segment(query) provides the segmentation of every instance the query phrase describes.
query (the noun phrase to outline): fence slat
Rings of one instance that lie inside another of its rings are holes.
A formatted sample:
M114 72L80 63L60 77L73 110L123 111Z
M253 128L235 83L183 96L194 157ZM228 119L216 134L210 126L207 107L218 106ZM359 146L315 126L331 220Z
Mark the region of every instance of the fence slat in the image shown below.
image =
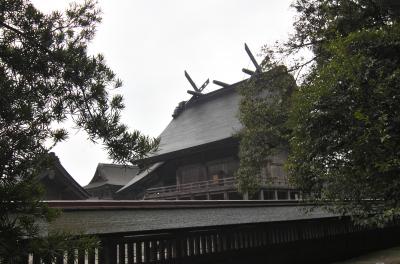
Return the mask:
M119 264L125 264L125 243L119 243L118 246L118 250Z
M135 243L136 253L136 259L135 263L142 263L142 242L137 242Z
M75 250L69 250L67 254L67 264L74 264L75 262L75 258L76 258L75 254Z
M35 253L33 256L33 264L40 264L40 257L38 257Z
M129 264L133 264L134 262L134 254L133 254L134 252L133 243L128 243L127 246L128 263Z
M95 260L96 256L96 251L93 249L92 249L88 251L88 264L95 264L96 258Z
M150 261L157 261L158 259L158 241L156 240L152 240L150 243L149 241L150 245Z
M78 251L78 264L85 264L85 252L86 254L85 250L82 250L82 249Z
M159 259L160 261L164 261L166 259L165 256L166 251L165 249L166 247L165 242L162 238L161 240L159 240L158 248L159 254Z

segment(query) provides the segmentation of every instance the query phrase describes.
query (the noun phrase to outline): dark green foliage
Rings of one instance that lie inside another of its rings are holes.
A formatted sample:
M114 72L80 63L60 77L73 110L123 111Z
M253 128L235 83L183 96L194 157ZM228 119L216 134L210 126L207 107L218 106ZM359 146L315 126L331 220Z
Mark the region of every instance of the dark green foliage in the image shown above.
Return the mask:
M47 142L52 140L54 144L67 138L67 129L54 129L54 124L70 119L76 124L76 128L84 130L91 141L101 141L111 158L118 162L130 162L145 155L157 147L158 141L144 136L138 131L130 132L120 121L120 113L123 108L122 97L118 95L111 98L110 90L121 86L121 82L106 64L102 55L87 55L87 44L94 36L97 23L101 20L99 11L92 0L86 1L81 5L73 4L63 13L57 11L45 16L27 0L2 0L0 4L0 224L0 258L7 260L7 256L19 257L30 245L22 246L21 238L30 238L37 237L39 231L33 220L37 218L51 219L54 212L40 203L42 191L36 180L38 173L51 166L52 161L48 153L49 149Z
M288 41L271 48L265 47L266 56L274 61L283 57L295 61L288 68L289 73L303 70L302 78L298 80L299 86L292 95L290 109L285 122L289 132L289 161L287 166L292 182L314 201L331 201L327 208L335 213L351 215L359 224L373 224L382 225L399 216L400 212L400 84L400 2L391 0L298 0L292 6L299 12L294 24L295 32ZM299 58L308 49L313 55L310 60ZM258 153L271 148L267 143L266 147L252 148ZM277 133L280 129L274 125L270 128ZM270 115L273 111L264 114Z
M259 176L262 169L266 165L269 158L278 151L288 147L288 140L287 136L291 133L287 124L290 102L292 92L295 88L296 84L292 76L288 74L286 67L273 65L264 66L266 72L256 75L240 87L240 91L242 98L240 105L239 118L244 127L238 135L240 138L240 146L239 151L240 165L236 175L237 185L239 191L244 194L254 195L258 191L259 185Z
M355 32L331 41L324 45L324 49L334 56L326 63L319 63L314 76L296 93L294 107L292 111L292 121L295 127L291 143L292 149L289 170L295 181L305 192L310 193L311 198L332 200L336 201L335 211L354 214L359 221L365 220L370 223L384 223L399 215L400 187L400 66L400 25L394 22L392 25ZM373 213L375 217L367 217Z
M35 251L35 256L39 257L42 263L47 264L56 263L57 258L63 259L66 253L71 254L76 258L77 256L77 251L80 250L83 252L93 250L96 248L99 248L99 242L97 238L92 236L82 235L76 234L71 237L71 233L65 232L56 232L48 234L46 237L37 237L32 240L30 245L33 253Z

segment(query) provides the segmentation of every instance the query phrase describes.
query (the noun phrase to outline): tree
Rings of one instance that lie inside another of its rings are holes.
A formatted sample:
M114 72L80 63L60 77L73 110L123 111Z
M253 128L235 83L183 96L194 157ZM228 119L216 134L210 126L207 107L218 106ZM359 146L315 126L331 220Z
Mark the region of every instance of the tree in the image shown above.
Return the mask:
M40 186L36 181L36 176L45 168L51 165L52 161L48 153L55 144L67 138L67 129L54 129L56 123L61 123L69 118L73 120L77 128L84 130L92 142L102 142L110 157L116 162L125 163L142 157L157 147L159 139L153 139L143 135L138 131L129 132L128 128L120 122L121 111L124 107L121 95L109 96L110 91L121 86L121 82L107 65L102 55L87 55L87 44L93 39L97 24L101 21L100 12L93 1L89 0L80 5L73 4L64 12L56 12L46 15L37 10L28 0L2 0L0 4L0 190L0 262L15 261L37 245L45 243L37 238L40 231L35 223L38 218L50 219L55 213L40 202L42 193ZM26 245L22 243L25 238L32 242ZM48 148L49 139L54 143Z
M278 152L288 148L288 143L287 136L291 131L287 124L289 109L291 102L291 95L296 87L295 79L287 72L287 67L269 64L266 60L262 67L265 72L258 74L239 87L239 91L242 96L239 109L239 118L244 128L236 135L240 138L239 157L240 162L236 177L238 191L247 196L251 197L255 195L259 189L260 183L260 173L271 157Z
M386 0L297 0L292 6L299 12L294 25L295 32L288 40L273 47L266 46L264 50L268 59L277 64L284 59L292 59L293 63L288 66L288 71L298 76L298 89L293 93L288 118L282 121L290 128L286 138L289 142L289 159L287 167L292 180L312 201L330 201L326 208L336 213L351 215L359 224L385 224L400 215L400 158L400 92L399 88L400 32L400 6L396 1ZM312 54L311 59L300 59L306 49Z

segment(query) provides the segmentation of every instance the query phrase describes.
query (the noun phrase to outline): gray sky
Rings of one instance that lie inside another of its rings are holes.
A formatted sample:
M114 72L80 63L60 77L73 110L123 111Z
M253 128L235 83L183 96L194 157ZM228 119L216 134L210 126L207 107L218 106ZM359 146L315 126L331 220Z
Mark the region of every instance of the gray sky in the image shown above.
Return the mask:
M103 12L103 22L99 25L97 34L90 47L90 53L103 53L108 64L123 81L123 86L118 92L124 96L126 108L123 114L123 121L131 127L151 136L158 136L171 120L171 115L177 103L190 98L186 91L191 88L183 73L186 68L198 86L208 78L229 83L240 81L246 77L241 71L243 67L254 69L244 49L244 41L248 44L254 54L259 53L261 46L265 44L271 44L278 40L286 39L292 27L294 12L289 6L292 0L165 0L99 0L99 5ZM69 173L82 185L86 185L92 177L99 162L110 162L102 146L90 143L84 133L72 131L69 140L56 146L54 150ZM35 6L45 12L65 9L71 1L65 0L32 0ZM210 83L205 92L220 88Z

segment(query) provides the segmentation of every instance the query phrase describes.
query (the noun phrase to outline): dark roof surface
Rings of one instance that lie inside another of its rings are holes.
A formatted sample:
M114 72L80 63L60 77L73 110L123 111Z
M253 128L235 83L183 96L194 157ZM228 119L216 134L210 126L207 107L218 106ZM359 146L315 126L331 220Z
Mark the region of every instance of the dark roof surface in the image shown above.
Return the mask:
M178 206L186 202L179 201L167 202L170 206L166 208L159 206L160 202L152 201L147 201L147 203L139 202L137 204L147 204L147 206L134 206L123 208L108 208L104 205L100 208L89 210L76 210L67 210L51 224L50 229L62 228L76 232L82 232L88 234L100 234L120 232L127 232L157 230L177 228L200 227L209 226L282 221L318 218L331 217L332 215L325 212L320 209L316 209L310 213L305 213L306 205L262 202L258 201L208 201L208 204L203 201L192 201L184 207ZM117 207L118 202L114 200L114 205ZM196 206L196 203L200 205L204 204L207 206ZM230 203L235 206L229 206Z
M240 96L236 90L238 83L203 95L197 99L192 99L187 102L183 111L175 118L174 118L160 135L161 139L159 150L149 157L157 156L186 149L229 138L241 128L241 124L237 117L239 106Z
M163 162L156 162L146 169L142 171L135 177L131 180L123 187L116 192L119 192L133 185L139 181L145 178L151 173L159 167L165 163Z
M52 152L48 153L52 156L54 162L53 164L53 168L50 169L43 172L39 174L38 179L42 180L47 177L58 177L60 182L62 182L65 186L65 191L63 192L67 191L76 195L80 198L83 199L88 199L90 196L88 192L78 183L75 180L63 166L60 161L58 157ZM45 185L45 188L51 188L51 186ZM53 172L51 171L54 170L58 172L59 173Z
M96 171L92 179L88 185L84 186L85 189L89 189L94 188L108 184L108 185L112 185L123 186L126 184L136 176L139 170L137 166L122 165L114 164L109 164L99 163L97 167Z

